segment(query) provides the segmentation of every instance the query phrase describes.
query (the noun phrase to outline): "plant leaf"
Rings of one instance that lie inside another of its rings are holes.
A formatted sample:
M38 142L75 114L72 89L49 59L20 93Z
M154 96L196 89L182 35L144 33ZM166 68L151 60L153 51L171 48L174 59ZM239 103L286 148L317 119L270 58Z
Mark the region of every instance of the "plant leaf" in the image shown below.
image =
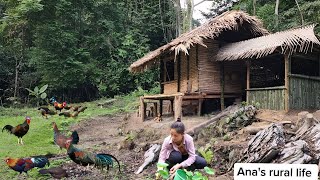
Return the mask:
M199 175L194 175L192 178L192 180L203 180L204 178L201 174Z
M214 170L206 166L204 169L207 174L214 175Z
M168 179L169 178L169 174L168 171L163 170L159 170L158 172L164 179Z
M190 171L186 171L187 176L188 176L192 177L193 175L194 174Z
M48 84L47 84L43 86L42 86L39 91L39 93L41 93L45 92L48 87Z
M157 162L157 167L163 167L165 168L170 165L166 163L159 162L158 164Z
M34 89L34 93L37 94L39 93L39 87L37 85Z
M42 98L40 99L44 99L48 96L47 95L46 93L42 93L40 97Z
M32 89L26 88L25 88L30 94L33 93L35 92L31 90Z

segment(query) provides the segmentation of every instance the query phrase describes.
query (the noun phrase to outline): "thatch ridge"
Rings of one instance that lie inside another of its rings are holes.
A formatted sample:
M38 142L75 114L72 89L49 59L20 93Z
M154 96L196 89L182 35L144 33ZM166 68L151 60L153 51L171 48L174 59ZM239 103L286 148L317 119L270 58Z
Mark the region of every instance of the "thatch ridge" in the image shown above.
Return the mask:
M313 24L302 27L291 29L284 31L247 40L239 42L228 44L220 49L216 57L217 61L229 60L233 60L253 58L261 58L273 53L278 48L282 54L289 53L287 54L292 54L295 52L307 53L310 50L312 50L313 45L316 44L320 45L320 43L318 39L314 33L314 29L315 25Z
M132 72L139 72L143 71L153 65L158 64L157 58L162 54L167 52L174 51L176 56L180 51L188 54L188 50L192 46L197 44L204 46L206 45L203 42L204 39L213 39L219 37L222 31L231 30L237 30L242 24L246 23L250 24L250 29L253 35L259 36L269 34L267 30L263 27L262 23L258 18L251 16L244 12L240 11L228 11L212 19L206 23L194 29L189 32L183 34L169 43L149 53L140 59L133 63L131 65L129 69Z

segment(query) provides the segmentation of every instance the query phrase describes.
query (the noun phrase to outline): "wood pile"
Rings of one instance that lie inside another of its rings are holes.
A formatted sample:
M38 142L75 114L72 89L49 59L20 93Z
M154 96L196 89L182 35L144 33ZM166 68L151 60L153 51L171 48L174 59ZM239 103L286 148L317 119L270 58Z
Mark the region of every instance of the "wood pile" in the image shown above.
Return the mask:
M320 157L320 124L317 118L315 118L313 114L306 112L300 112L299 115L299 119L295 127L291 126L292 129L295 130L293 133L288 130L284 128L283 124L273 124L267 128L258 132L248 143L247 148L243 152L243 157L239 162L256 163L275 163L298 164L318 164Z

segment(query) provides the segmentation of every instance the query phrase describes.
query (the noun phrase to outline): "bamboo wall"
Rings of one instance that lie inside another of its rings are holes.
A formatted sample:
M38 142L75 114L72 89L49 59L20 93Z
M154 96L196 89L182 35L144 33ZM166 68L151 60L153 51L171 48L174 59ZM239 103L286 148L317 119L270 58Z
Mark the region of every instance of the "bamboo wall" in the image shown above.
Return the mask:
M289 79L289 88L290 86L289 93L289 108L292 109L319 109L320 107L320 78L308 78L307 76L299 75L291 75Z
M221 79L220 70L220 63L215 61L214 57L219 49L219 45L217 41L209 40L203 41L208 47L204 47L198 44L198 51L196 46L190 48L189 52L189 66L188 64L188 55L184 54L180 54L180 67L181 71L180 76L180 92L188 92L188 80L191 84L189 86L191 92L202 92L216 94L220 94L221 92L220 77ZM233 61L231 62L224 62L225 88L225 93L231 93L240 94L244 91L245 87L245 77L246 69L244 61ZM164 94L172 94L178 92L178 74L179 76L178 68L179 54L175 61L175 71L174 75L176 81L169 82L163 84L164 90ZM174 58L173 53L167 58ZM188 72L188 65L190 70Z
M163 83L164 87L163 95L164 94L173 94L177 93L177 81L169 81L171 82Z
M174 61L174 81L164 82L162 82L163 88L163 94L172 94L177 93L178 89L177 76L178 78L177 63L177 58L175 61L174 53L172 53L170 54L165 57L164 56L164 61L166 61L170 60ZM166 76L165 72L162 72L164 73L160 73L164 76ZM165 79L165 77L162 77L162 79Z
M198 52L198 57L199 83L199 91L201 92L220 93L220 67L219 63L214 61L214 58L217 53L219 46L217 41L207 40L203 42L207 45L207 48L199 45Z
M194 92L198 91L198 71L196 59L196 47L191 47L189 51L189 81L191 84L190 89L191 87L190 92ZM188 64L187 55L183 54L181 56L181 66L180 85L180 92L187 92L188 88Z
M257 102L260 104L260 108L263 109L282 110L286 109L285 108L285 91L284 87L282 88L275 89L273 88L267 88L265 89L259 88L259 90L250 90L249 93L248 99L249 103L256 102Z

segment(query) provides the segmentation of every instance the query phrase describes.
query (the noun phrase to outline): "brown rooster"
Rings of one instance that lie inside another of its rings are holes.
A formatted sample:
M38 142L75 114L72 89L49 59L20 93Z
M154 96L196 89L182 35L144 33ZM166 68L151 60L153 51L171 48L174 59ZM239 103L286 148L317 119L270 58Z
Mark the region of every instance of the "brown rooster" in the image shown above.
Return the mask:
M27 116L25 119L24 123L18 125L14 127L10 125L7 125L3 127L2 132L5 130L6 130L10 133L13 134L18 137L18 144L20 144L20 140L21 138L21 143L23 146L23 142L22 137L28 132L30 123L31 122L31 118Z
M67 137L61 133L57 127L56 123L54 122L51 124L53 125L54 135L54 143L61 148L60 149L61 151L63 147L64 148L66 149L66 143L68 140L72 142L72 144L77 144L79 141L79 137L77 131L73 131L71 137Z
M55 109L58 111L58 109L61 113L62 108L63 110L66 105L66 103L64 102L61 104L57 102L54 102L53 104Z
M34 157L20 158L6 158L5 161L8 166L15 171L19 172L20 174L24 172L27 174L28 171L36 167L41 168L45 167L45 165L50 165L48 158L47 158L44 156L32 156Z
M57 112L49 109L50 108L43 107L39 107L38 110L40 110L41 115L47 119L48 117L48 115L53 115L57 114Z

